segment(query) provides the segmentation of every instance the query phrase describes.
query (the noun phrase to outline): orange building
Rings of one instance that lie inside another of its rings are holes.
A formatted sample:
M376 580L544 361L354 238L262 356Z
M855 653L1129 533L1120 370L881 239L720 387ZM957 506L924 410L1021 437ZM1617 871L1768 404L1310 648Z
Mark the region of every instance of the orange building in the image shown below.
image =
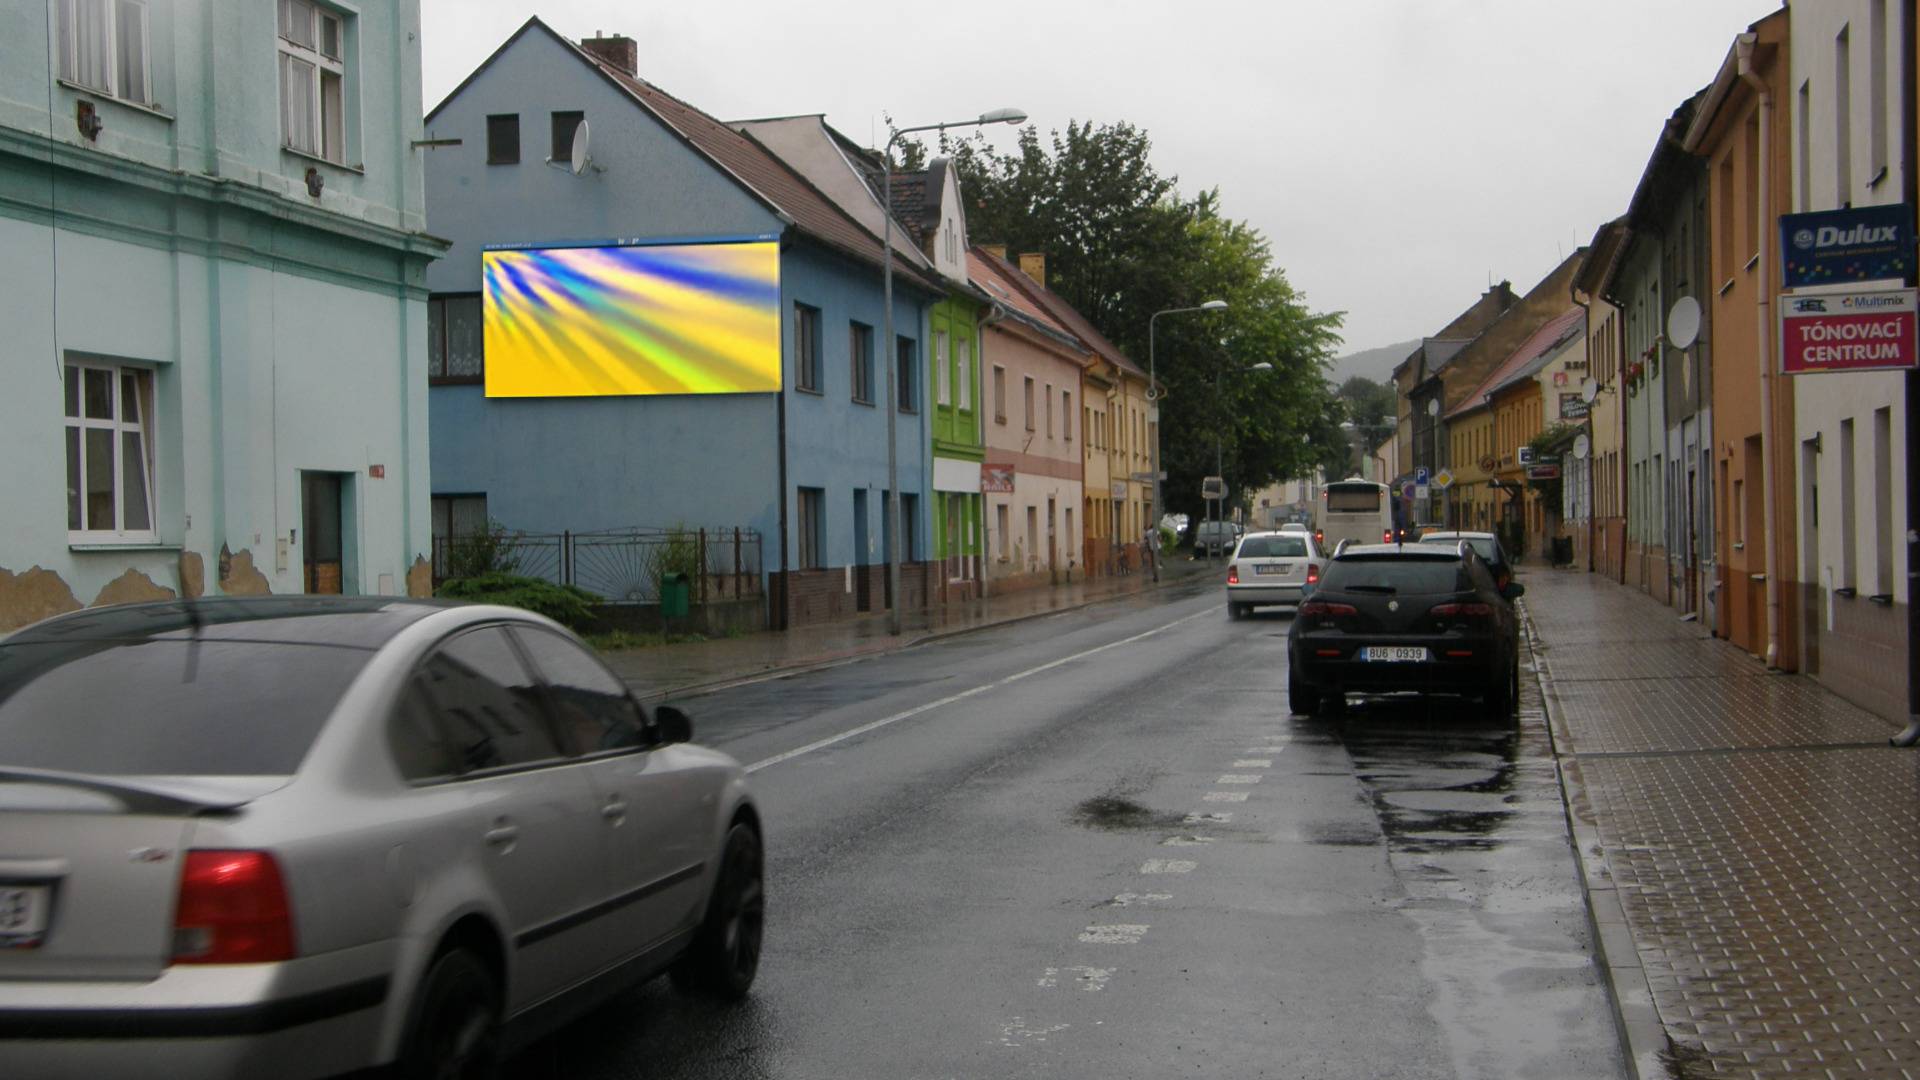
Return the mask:
M1699 107L1684 139L1685 149L1707 159L1709 175L1711 318L1716 338L1711 360L1717 549L1717 633L1785 671L1798 669L1795 492L1793 455L1786 451L1794 432L1793 384L1775 373L1775 299L1782 289L1774 222L1792 209L1788 42L1790 9L1783 9L1757 22L1736 40Z

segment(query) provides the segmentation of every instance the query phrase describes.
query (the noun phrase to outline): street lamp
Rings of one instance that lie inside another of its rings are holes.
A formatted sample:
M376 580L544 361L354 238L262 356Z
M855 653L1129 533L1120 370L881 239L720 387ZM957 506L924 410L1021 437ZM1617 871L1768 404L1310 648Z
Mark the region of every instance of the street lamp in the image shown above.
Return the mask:
M902 135L917 132L1003 123L1018 124L1028 119L1026 112L1012 108L1000 108L983 113L974 119L893 129L883 151L883 301L884 305L882 348L891 351L891 362L886 364L888 405L886 418L888 490L886 512L891 541L888 547L889 633L896 636L901 632L899 566L899 552L903 539L899 510L897 455L898 390L896 373L898 354L894 331L892 298L893 264L891 241L892 208L891 203L891 149Z
M1165 309L1153 313L1149 320L1149 384L1146 397L1150 403L1157 401L1160 395L1157 386L1157 369L1155 363L1155 325L1158 318L1164 315L1194 312L1209 312L1225 310L1229 306L1225 300L1213 299L1196 306ZM1150 463L1152 482L1151 512L1149 526L1156 538L1163 512L1161 496L1161 471L1159 439L1155 438L1152 448L1153 453ZM1157 573L1158 559L1153 562Z

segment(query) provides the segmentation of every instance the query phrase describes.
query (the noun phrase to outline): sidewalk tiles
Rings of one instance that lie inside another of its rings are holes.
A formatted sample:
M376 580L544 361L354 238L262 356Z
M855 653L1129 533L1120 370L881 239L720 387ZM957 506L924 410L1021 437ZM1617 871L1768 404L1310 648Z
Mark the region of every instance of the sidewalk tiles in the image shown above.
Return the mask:
M1920 754L1887 747L1890 725L1802 677L1778 674L1637 592L1588 575L1565 571L1529 574L1527 608L1579 853L1635 1069L1640 1077L1920 1077Z

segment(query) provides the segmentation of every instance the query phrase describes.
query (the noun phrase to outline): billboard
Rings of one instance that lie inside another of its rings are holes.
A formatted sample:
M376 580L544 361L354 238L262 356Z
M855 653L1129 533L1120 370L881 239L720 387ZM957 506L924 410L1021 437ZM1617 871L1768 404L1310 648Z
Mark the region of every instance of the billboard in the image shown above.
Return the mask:
M1781 297L1781 369L1785 374L1912 368L1916 362L1916 295L1914 289L1871 292Z
M546 397L758 393L782 389L778 243L746 242L490 250L483 253L483 319L486 397Z
M1888 279L1905 280L1914 269L1911 207L1905 204L1885 205L1782 215L1779 219L1784 285L1788 288Z

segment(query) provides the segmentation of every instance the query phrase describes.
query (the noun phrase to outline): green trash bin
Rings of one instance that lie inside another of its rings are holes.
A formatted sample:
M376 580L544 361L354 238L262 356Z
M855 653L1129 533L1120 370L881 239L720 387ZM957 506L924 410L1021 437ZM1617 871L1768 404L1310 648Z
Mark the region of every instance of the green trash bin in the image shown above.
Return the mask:
M690 590L686 575L678 572L669 572L662 575L660 589L661 614L663 618L685 618L689 612Z

